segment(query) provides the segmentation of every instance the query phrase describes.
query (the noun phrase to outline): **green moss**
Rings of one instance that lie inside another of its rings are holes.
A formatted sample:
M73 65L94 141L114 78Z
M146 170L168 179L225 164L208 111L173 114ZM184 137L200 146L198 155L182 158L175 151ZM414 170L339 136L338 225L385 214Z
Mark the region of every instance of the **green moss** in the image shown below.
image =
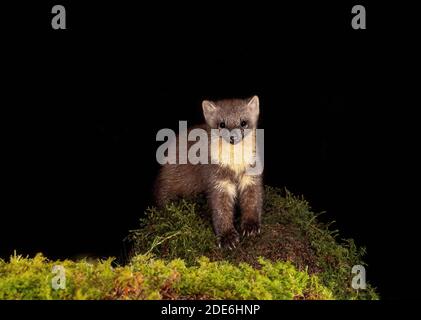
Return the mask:
M84 260L78 262L74 262L69 260L61 261L49 261L39 253L38 255L31 259L16 255L12 256L9 262L0 259L0 300L5 299L90 299L98 298L111 289L113 285L114 273L111 266L112 259L110 259L92 264ZM54 290L52 287L52 278L57 275L52 272L53 265L60 265L65 268L66 282L66 290Z
M215 248L215 237L210 224L210 221L200 216L201 210L204 206L204 203L182 200L177 203L171 203L163 210L159 210L154 207L147 209L145 217L140 220L140 229L131 231L129 238L134 244L135 254L151 253L167 259L181 258L188 263L194 263L199 256Z
M125 266L112 266L112 259L91 263L84 261L49 261L40 254L32 258L23 258L19 256L13 256L8 263L0 259L0 299L195 299L199 298L216 299L332 299L332 293L320 283L316 276L311 276L304 272L299 271L290 263L278 262L274 263L260 258L261 268L256 269L247 264L235 265L225 261L212 262L206 257L200 258L195 266L187 266L181 259L175 259L169 262L159 259L154 259L147 255L139 255L133 258L132 262ZM66 289L53 289L51 282L53 276L52 267L58 264L64 267L66 279Z

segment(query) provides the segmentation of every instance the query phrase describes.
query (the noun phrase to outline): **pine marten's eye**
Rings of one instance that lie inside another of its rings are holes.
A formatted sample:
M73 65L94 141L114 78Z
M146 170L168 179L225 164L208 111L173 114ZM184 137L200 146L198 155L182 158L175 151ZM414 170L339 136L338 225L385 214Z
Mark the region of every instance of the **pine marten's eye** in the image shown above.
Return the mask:
M225 122L221 122L219 125L220 128L225 128Z
M242 122L241 120L241 125L242 127L246 127L247 125L247 121L243 120Z

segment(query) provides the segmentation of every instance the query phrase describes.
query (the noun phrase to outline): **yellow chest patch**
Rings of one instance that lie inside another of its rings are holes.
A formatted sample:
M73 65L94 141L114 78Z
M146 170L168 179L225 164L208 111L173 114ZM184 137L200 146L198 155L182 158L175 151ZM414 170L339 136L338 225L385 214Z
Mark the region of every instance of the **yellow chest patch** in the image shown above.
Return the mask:
M232 181L228 180L220 180L215 183L215 187L218 191L226 193L232 200L236 197L237 192L235 184Z
M243 174L239 180L238 189L239 192L241 193L249 186L256 184L256 180L255 176L254 176Z
M242 174L246 170L248 166L253 165L255 161L255 134L253 133L245 137L241 142L234 145L230 144L224 139L218 136L213 136L211 140L211 157L212 163L217 163L221 165L229 168L233 171L238 175Z
M226 194L233 200L237 197L237 194L241 194L247 187L255 184L256 182L255 178L256 177L243 174L239 178L237 184L232 181L227 179L220 180L215 182L214 187L220 192L222 192Z

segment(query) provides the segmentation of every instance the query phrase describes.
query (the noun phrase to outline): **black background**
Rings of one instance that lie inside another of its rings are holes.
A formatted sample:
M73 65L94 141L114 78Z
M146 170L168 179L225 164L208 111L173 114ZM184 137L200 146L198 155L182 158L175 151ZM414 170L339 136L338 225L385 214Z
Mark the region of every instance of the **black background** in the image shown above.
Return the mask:
M189 5L158 3L149 6L125 2L66 3L68 30L51 30L51 4L27 5L25 10L8 10L4 14L20 12L19 16L27 21L18 28L8 28L3 54L3 135L2 139L3 179L3 202L0 241L0 257L7 258L15 249L22 254L43 253L51 258L77 257L81 255L122 257L124 250L123 239L130 229L136 228L143 211L151 202L151 187L158 168L155 159L155 133L162 128L177 129L179 119L194 124L202 121L200 102L204 99L257 96L261 99L261 128L265 128L265 182L305 196L316 212L327 211L320 219L334 221L342 236L355 238L357 244L367 247L368 281L377 286L383 298L405 298L413 296L405 272L413 266L412 259L415 230L412 211L406 206L412 202L410 185L401 183L399 178L412 176L406 161L411 129L405 96L413 90L404 72L413 72L410 60L415 53L409 49L405 39L389 18L396 15L397 8L365 5L367 10L367 30L353 30L350 25L352 4L334 4L330 3L266 5L254 3Z

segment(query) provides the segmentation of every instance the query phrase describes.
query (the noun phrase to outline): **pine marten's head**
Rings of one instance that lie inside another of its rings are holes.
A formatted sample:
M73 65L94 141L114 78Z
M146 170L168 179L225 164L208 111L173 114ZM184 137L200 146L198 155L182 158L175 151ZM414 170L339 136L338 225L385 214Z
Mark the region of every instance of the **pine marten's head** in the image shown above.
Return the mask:
M246 99L230 99L215 101L210 101L206 100L202 102L203 113L207 124L214 129L228 129L223 131L227 134L223 134L223 138L228 142L232 144L236 144L242 140L246 133L251 131L244 129L249 129L253 130L257 128L257 124L259 115L259 100L258 96L253 96L252 98Z

